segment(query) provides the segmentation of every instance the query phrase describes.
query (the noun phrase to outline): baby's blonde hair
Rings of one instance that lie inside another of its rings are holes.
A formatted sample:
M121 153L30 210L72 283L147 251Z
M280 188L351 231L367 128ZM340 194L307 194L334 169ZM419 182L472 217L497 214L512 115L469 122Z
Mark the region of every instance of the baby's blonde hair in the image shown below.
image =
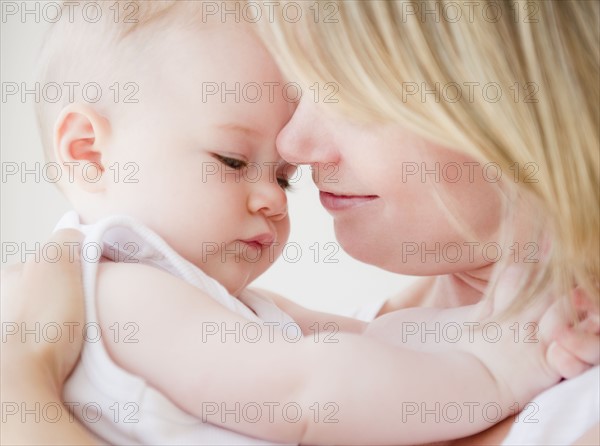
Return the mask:
M196 2L154 1L127 0L116 2L79 2L77 12L70 15L71 2L61 3L60 19L50 25L40 53L36 79L43 87L56 83L62 87L62 95L58 101L41 100L36 102L36 114L46 157L52 159L54 125L61 109L71 102L88 103L105 116L110 116L116 108L116 103L126 102L128 94L135 101L136 84L131 68L142 71L156 69L156 63L150 64L156 58L152 56L160 41L175 29L181 29L187 26L200 26L200 4ZM68 83L78 82L80 86L73 86L70 93ZM87 96L83 87L89 87ZM102 94L98 100L98 90Z
M306 83L335 81L339 86L339 110L351 118L400 124L426 138L463 152L479 160L498 163L506 174L521 180L505 184L514 194L527 198L532 207L538 234L549 234L549 246L541 246L542 258L539 263L524 264L529 273L521 289L520 306L546 290L559 296L570 294L574 286L581 286L597 304L599 297L599 187L599 37L599 3L563 1L482 1L472 14L467 3L452 1L326 1L319 4L321 13L329 9L329 21L316 18L314 1L304 7L304 20L294 23L281 14L274 14L274 22L260 28L264 39L286 74ZM407 95L408 87L426 87L444 98L444 88L458 82L466 92L465 82L496 83L496 90L473 100L423 100ZM536 182L525 182L534 168ZM463 16L457 19L457 4ZM508 224L504 228L505 236L511 230ZM509 209L514 200L506 201ZM497 99L498 89L504 94Z

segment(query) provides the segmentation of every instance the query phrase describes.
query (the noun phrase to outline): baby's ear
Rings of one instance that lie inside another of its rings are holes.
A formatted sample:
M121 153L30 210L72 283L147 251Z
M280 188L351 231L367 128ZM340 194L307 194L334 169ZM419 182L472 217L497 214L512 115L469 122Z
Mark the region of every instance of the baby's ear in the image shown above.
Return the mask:
M56 123L54 133L54 156L63 169L63 179L81 187L88 192L94 193L103 190L105 186L104 176L105 168L102 161L103 152L110 135L110 126L109 121L92 108L81 104L70 104L62 110Z

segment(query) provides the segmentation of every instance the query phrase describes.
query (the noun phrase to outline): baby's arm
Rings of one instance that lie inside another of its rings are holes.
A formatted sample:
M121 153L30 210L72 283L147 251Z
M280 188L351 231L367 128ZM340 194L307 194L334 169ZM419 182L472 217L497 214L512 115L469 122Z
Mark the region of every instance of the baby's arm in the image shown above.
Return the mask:
M244 329L250 322L231 312L194 287L164 272L144 265L107 263L102 265L98 285L98 302L101 327L106 331L114 323L136 322L139 326L138 343L122 343L107 339L107 348L116 362L126 369L141 376L187 411L199 418L235 431L275 441L314 444L394 444L428 442L465 436L490 427L489 414L480 409L488 403L497 405L506 417L515 403L524 404L537 392L557 381L560 377L543 369L544 348L537 344L524 345L530 352L528 360L498 370L507 375L499 376L467 348L435 353L414 351L383 344L368 337L342 333L337 334L337 343L315 342L313 336L291 341L283 333L265 326L258 340L244 335ZM448 405L460 406L467 414L457 419L431 414L422 422L420 417L406 414L420 408L442 408ZM487 346L490 355L502 355L509 346L500 343ZM522 382L522 394L511 395L510 379ZM221 328L216 336L204 329L215 324ZM255 419L257 407L262 409L262 415Z
M252 289L252 291L259 294L265 298L269 299L292 318L301 328L304 335L309 336L313 336L316 332L331 333L343 332L360 334L364 332L368 324L360 320L334 314L311 310L296 303L273 292L261 289Z

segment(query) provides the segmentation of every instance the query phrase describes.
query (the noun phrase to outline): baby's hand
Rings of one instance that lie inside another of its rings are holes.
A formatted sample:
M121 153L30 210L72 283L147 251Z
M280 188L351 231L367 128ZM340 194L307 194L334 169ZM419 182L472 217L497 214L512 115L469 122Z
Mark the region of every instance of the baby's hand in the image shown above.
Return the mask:
M460 350L469 352L478 358L497 380L500 394L505 398L512 398L512 402L524 403L561 379L576 376L598 362L600 353L597 314L588 310L589 316L575 328L570 327L565 299L554 301L551 296L539 296L534 303L522 310L505 315L505 311L516 299L521 270L515 266L504 271L493 295L478 304L448 309L428 308L410 308L389 313L374 320L365 331L365 335L402 348L433 352Z
M587 298L580 289L576 289L573 294L573 302L580 322L572 326L564 326L554 334L554 342L550 345L547 356L548 363L564 378L575 377L589 368L600 363L600 320L598 307L592 303L591 299Z

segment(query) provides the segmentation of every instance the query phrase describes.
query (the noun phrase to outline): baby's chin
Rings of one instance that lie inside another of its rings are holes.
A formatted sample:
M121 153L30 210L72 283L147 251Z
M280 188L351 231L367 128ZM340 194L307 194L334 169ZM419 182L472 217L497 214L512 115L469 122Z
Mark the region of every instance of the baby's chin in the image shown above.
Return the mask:
M242 293L254 280L265 272L266 268L259 268L256 264L254 269L251 265L246 265L246 268L240 267L241 265L235 263L229 267L226 263L220 271L211 273L202 268L206 273L221 284L227 291L231 295L238 298Z

